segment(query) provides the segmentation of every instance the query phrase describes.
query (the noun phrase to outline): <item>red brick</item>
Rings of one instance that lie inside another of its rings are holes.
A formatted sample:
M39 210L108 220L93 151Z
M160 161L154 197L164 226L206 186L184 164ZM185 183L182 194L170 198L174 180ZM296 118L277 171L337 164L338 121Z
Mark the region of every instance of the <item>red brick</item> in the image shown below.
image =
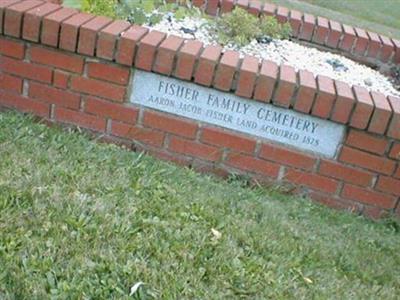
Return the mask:
M389 157L395 159L400 160L400 143L394 143L389 153Z
M347 145L369 152L377 154L383 155L385 151L388 146L388 140L380 136L375 136L362 131L359 131L351 129L347 137L346 142Z
M141 41L139 45L135 65L137 67L151 72L157 48L162 42L165 38L167 34L154 30L145 36Z
M0 34L3 34L3 17L5 9L5 8L14 4L21 1L22 0L3 0L1 1L0 2L0 25L1 23L0 30Z
M296 74L295 69L287 65L280 65L280 72L278 84L273 100L274 104L285 107L289 107L291 103L294 93L296 86Z
M44 3L42 1L34 0L25 0L27 1L20 2L10 6L5 9L4 20L4 34L19 38L21 36L22 28L23 14L27 11Z
M340 123L347 124L350 119L351 113L355 104L354 96L351 88L348 84L341 81L334 80L337 94L337 98L334 104L333 112L331 118L331 120L335 121Z
M300 27L301 27L303 14L300 12L296 10L291 10L290 15L289 22L292 29L292 36L296 37L299 35Z
M353 27L349 26L350 25L343 24L343 31L344 33L343 38L339 45L339 48L342 50L350 52L352 50L354 42L355 42L356 38L356 34Z
M289 12L288 8L280 6L278 6L276 14L276 17L279 23L286 23L288 20Z
M60 106L73 109L78 110L80 106L80 97L78 94L72 93L68 91L63 90L54 88L50 86L41 84L40 83L30 82L29 87L29 97L51 104L55 104L58 106Z
M89 129L96 131L105 132L106 123L105 119L101 118L81 112L77 111L70 110L65 108L59 107L56 106L54 112L54 116L56 120L65 123L69 123L73 125Z
M14 93L10 93L4 90L0 90L0 105L18 110L20 112L31 113L37 116L48 118L49 116L50 108L48 104L43 103L36 101L30 99Z
M231 175L226 169L215 164L211 162L206 162L202 160L189 158L186 158L186 162L192 160L192 162L188 164L194 170L201 173L210 174L210 173L215 175L226 179L230 177Z
M391 107L388 101L384 95L380 93L376 92L371 92L371 94L375 107L368 129L368 131L379 134L384 134L388 126L392 113Z
M394 46L390 38L380 35L381 43L382 41L382 46L379 57L380 61L384 62L388 62L394 52Z
M261 11L262 4L260 0L250 0L249 5L248 12L258 17Z
M179 48L180 48L184 41L182 38L172 35L170 35L162 42L158 49L155 62L153 67L153 71L166 75L171 75L174 67L174 60Z
M21 93L22 91L22 79L14 76L0 73L0 89L3 89L8 91L8 92L12 91L11 92Z
M41 42L46 45L55 46L53 47L58 47L59 42L59 38L60 26L62 21L67 19L73 15L78 13L77 10L70 8L63 8L46 16L43 19L41 31Z
M247 10L249 4L249 0L237 0L236 5L236 6L241 8Z
M233 79L237 68L239 63L239 53L235 51L228 50L223 53L222 57L218 65L214 82L213 86L221 90L227 91L231 90Z
M383 209L378 207L365 205L363 210L362 213L362 214L368 218L375 220L380 220L378 219L384 218L388 216L388 212L387 211Z
M38 46L34 46L30 49L30 53L31 61L33 62L55 67L64 70L77 73L82 73L83 71L84 60L81 56L67 54L60 51L45 48Z
M80 26L86 23L92 19L96 17L89 14L84 13L75 14L75 15L61 22L59 47L62 49L74 52L76 51L78 42L78 34Z
M392 174L395 168L395 162L391 160L385 158L347 147L343 147L339 158L340 161L354 165L384 174L388 175Z
M104 28L100 30L98 36L96 52L97 57L110 60L114 60L114 54L116 47L117 38L119 37L121 33L128 29L130 27L130 23L126 21L120 20L116 20L111 23Z
M56 87L64 89L67 89L68 85L69 77L70 77L68 73L62 71L56 70L54 72L53 81L53 85Z
M263 7L262 12L265 16L275 16L276 10L277 9L276 5L275 5L271 3L266 2Z
M353 50L355 54L362 55L364 54L367 48L369 42L369 38L365 30L355 27L354 29L356 33L357 37L355 45Z
M400 180L392 179L394 178L384 176L380 176L378 180L375 188L380 191L387 193L389 193L395 195L400 196Z
M369 57L376 58L378 54L381 47L381 41L378 34L377 34L373 32L367 32L370 41L368 47L367 56Z
M256 84L254 92L254 99L265 102L270 102L271 100L278 74L278 68L277 64L272 61L263 60L258 78Z
M391 137L399 140L400 138L400 98L392 96L389 96L388 99L391 105L393 112L393 116L391 120L387 134L387 135Z
M315 28L315 32L313 38L313 42L320 44L324 44L326 39L327 39L329 32L329 24L328 19L318 16L317 19L317 24Z
M334 194L338 188L338 181L327 177L316 174L313 174L305 172L292 169L288 169L284 177L284 179L291 182L295 184L302 185L318 191L321 191Z
M187 80L191 80L193 75L196 60L199 56L203 46L203 43L196 40L188 40L181 48L178 53L177 66L176 64L175 75L176 77Z
M339 43L339 41L342 35L342 27L340 23L332 20L329 20L330 29L326 43L327 46L333 48L337 48Z
M208 0L206 6L206 12L211 15L217 15L219 0Z
M316 162L316 159L308 155L301 153L297 151L293 151L282 147L274 146L267 144L263 144L261 148L259 156L264 159L290 166L307 170L312 170Z
M350 125L356 128L361 129L366 129L374 109L374 105L369 93L365 88L358 86L353 86L353 90L356 98L356 105L352 115Z
M133 107L120 104L117 104L92 97L87 97L85 101L85 112L96 115L102 118L109 118L126 123L135 124L137 119L138 113L138 109Z
M319 171L320 174L350 183L357 185L364 186L370 186L372 181L373 177L372 173L365 171L334 162L325 160L322 160L320 164Z
M321 118L328 119L331 114L334 103L336 98L336 94L334 84L332 79L326 76L318 75L317 77L318 87L318 91L312 110L312 114Z
M126 31L122 33L118 43L117 51L116 56L116 60L118 63L130 66L133 64L136 50L136 46L139 41L147 34L148 30L147 28L136 25L134 25Z
M192 164L194 158L190 158L184 157L180 155L172 154L163 149L145 149L147 154L151 155L151 156L161 160L165 160L173 162L175 164L182 166L189 166L192 168L196 168L196 166ZM139 145L139 148L136 144L134 148L141 150ZM216 170L214 170L207 170L207 173L212 172ZM199 164L204 166L204 162L202 161L203 164Z
M202 142L216 146L227 148L240 152L244 152L250 154L254 152L256 141L243 136L238 135L238 134L225 131L221 129L209 127L205 127L202 131L201 140Z
M88 76L92 78L105 80L114 83L122 85L126 85L128 84L130 72L128 68L121 67L117 65L113 65L109 64L94 62L88 62L87 67L87 72Z
M87 55L94 56L95 52L96 43L97 37L98 32L113 21L111 19L103 16L99 16L94 18L80 26L79 30L78 53Z
M202 7L206 2L206 0L192 0L192 4L196 7Z
M300 32L298 38L304 40L311 41L313 34L315 23L315 17L312 15L305 13L303 17L303 24Z
M221 0L221 2L220 7L221 5L220 12L221 14L231 12L233 10L234 6L234 4L235 0Z
M124 102L125 91L125 87L115 85L98 80L81 77L72 77L71 82L71 89L80 92L89 94L95 96L97 96L120 102Z
M393 57L392 60L395 64L399 64L400 62L400 40L395 39L391 39L392 43L393 43L395 48L395 52Z
M270 177L277 178L279 172L280 166L277 164L269 162L246 155L235 153L230 153L226 159L225 163L228 165L243 171L252 172L256 173Z
M5 39L0 39L0 54L3 55L8 56L19 59L23 59L25 55L25 47L23 43L11 40Z
M399 165L396 170L394 176L395 177L400 179L400 165Z
M219 160L221 156L221 152L218 148L188 140L173 136L171 136L169 142L168 149L174 152L190 156L201 158L205 160L211 161L215 161Z
M202 85L209 86L211 85L214 74L215 67L218 62L222 49L219 45L210 45L205 47L199 59L197 69L195 73L195 82Z
M323 193L311 191L310 193L309 191L309 196L312 200L330 208L342 210L347 210L353 213L358 213L360 210L360 206L353 203L349 201L342 201L340 198Z
M341 194L345 198L346 198L363 203L369 204L388 209L394 208L396 198L391 196L380 193L355 186L346 183Z
M126 124L118 122L112 121L112 134L116 136L125 138L133 140L137 142L156 147L161 147L164 141L165 135L164 133L157 130L153 130L139 127Z
M61 8L61 6L54 4L50 3L46 3L42 5L34 8L26 12L24 16L22 37L27 40L33 41L35 42L39 42L40 32L41 25L43 17Z
M198 127L196 123L184 120L181 118L172 117L172 116L169 117L164 114L157 113L148 111L145 111L143 119L143 126L150 127L164 131L180 136L189 138L194 139L197 132Z
M246 55L243 60L240 69L239 77L237 83L236 94L244 97L251 98L253 93L259 66L258 59L254 57L248 56Z
M5 57L0 57L0 69L4 72L10 73L16 75L29 79L35 80L48 83L51 83L52 75L52 70L47 67L30 63L12 59Z

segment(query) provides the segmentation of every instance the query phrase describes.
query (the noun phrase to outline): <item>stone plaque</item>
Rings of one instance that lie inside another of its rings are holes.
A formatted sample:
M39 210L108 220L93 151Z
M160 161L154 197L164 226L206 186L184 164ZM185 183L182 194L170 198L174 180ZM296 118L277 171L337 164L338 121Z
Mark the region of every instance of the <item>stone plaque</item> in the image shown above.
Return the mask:
M239 97L233 94L219 91L214 89L204 87L191 83L152 73L136 70L133 79L132 94L130 98L130 102L158 110L223 127L301 149L320 154L327 157L333 157L344 134L345 126L291 110L277 107L273 105Z

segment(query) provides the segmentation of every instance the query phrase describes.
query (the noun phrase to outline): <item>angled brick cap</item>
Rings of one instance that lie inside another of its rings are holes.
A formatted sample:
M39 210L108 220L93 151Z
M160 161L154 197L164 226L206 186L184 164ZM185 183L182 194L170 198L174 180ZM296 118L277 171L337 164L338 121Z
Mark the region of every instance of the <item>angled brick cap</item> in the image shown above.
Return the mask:
M61 23L60 40L59 48L74 52L76 51L78 43L78 34L80 26L84 24L95 17L95 16L85 13L79 13L65 20Z
M227 50L229 51L224 52L220 61L218 65L217 70L215 75L214 86L219 89L227 91L231 89L233 80L237 67L239 63L239 53L235 51Z
M116 20L111 23L102 29L100 31L98 35L97 46L96 56L103 59L112 60L114 59L114 54L116 47L116 43L118 38L123 31L127 30L130 26L130 22L120 20Z
M203 47L203 43L199 41L195 40L187 40L181 48L178 53L177 65L175 72L175 76L182 79L189 80L192 78L194 71L195 63L199 56Z
M170 35L161 43L158 49L157 55L153 69L154 71L162 74L169 75L173 72L174 64L174 60L177 53L184 41L181 37Z
M157 48L162 42L165 38L167 34L154 30L144 36L140 42L137 53L135 65L139 68L144 70L151 71L153 64Z
M40 35L40 30L42 23L42 18L47 15L57 10L61 9L61 6L54 4L50 3L46 3L42 5L34 8L26 12L24 16L23 28L22 37L27 40L38 42Z
M277 80L278 74L279 69L277 64L271 61L267 60L263 60L258 78L256 82L256 85L254 93L254 99L265 102L270 102L273 94L275 84Z
M388 126L392 113L391 107L385 95L381 93L372 91L370 94L373 100L375 107L375 109L372 115L368 129L368 131L379 134L384 134Z
M389 96L388 99L393 110L393 116L389 126L388 135L389 136L396 139L400 139L400 98L398 97Z
M337 94L337 98L335 102L331 118L331 120L335 121L340 123L347 124L350 119L351 113L355 104L355 100L352 89L348 84L341 81L336 80L335 83Z
M132 25L127 31L121 33L121 36L118 42L116 57L116 61L121 64L131 66L133 62L136 52L137 45L142 38L147 34L149 30L144 27L136 25Z
M356 128L362 129L366 129L373 111L374 109L374 105L371 97L367 89L359 86L354 86L353 89L356 99L356 103L355 108L352 115L350 125Z
M299 70L299 87L294 107L295 110L305 113L309 113L312 107L317 88L316 81L314 77L314 74L308 71L304 70Z
M206 46L200 56L198 63L197 69L195 73L195 82L206 86L210 86L212 82L214 74L215 67L219 60L222 50L221 46L213 45L211 46Z
M296 86L296 73L294 68L290 66L286 65L280 65L280 71L278 85L274 97L273 101L275 105L286 107L288 108L290 106L294 93Z
M259 63L257 58L250 56L245 56L241 64L239 76L236 89L236 93L237 95L249 98L252 96L256 80L259 67Z

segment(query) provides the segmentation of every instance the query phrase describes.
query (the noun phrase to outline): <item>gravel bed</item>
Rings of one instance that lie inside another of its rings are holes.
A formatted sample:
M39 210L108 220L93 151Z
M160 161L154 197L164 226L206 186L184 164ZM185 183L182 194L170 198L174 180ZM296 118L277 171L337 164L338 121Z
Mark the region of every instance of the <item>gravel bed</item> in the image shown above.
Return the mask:
M271 60L279 64L286 64L291 66L298 70L302 69L312 72L316 75L324 75L347 83L351 85L358 85L366 88L372 91L378 91L386 95L391 95L400 96L400 91L396 90L389 78L375 70L340 55L322 51L314 48L304 46L288 40L273 40L268 43L260 43L254 39L252 42L244 47L239 47L235 45L225 45L224 50L229 49L239 51L242 57L246 54L254 56L263 59ZM173 34L188 39L196 39L201 41L206 45L217 44L213 37L206 20L198 17L187 17L181 20L177 20L173 17L169 16L165 16L160 23L149 27L169 34Z

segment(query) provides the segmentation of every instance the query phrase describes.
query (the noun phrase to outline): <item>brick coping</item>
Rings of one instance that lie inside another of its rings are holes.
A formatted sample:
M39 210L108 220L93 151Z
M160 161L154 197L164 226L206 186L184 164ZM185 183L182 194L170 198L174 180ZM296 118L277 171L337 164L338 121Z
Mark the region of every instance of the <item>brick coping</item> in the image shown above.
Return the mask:
M291 25L293 31L292 36L300 41L310 42L319 46L348 55L354 59L369 62L378 65L379 63L388 64L400 64L400 40L392 38L370 31L338 22L327 18L306 13L297 10L293 10L267 2L263 3L259 0L192 0L193 5L201 9L208 14L213 15L220 15L231 11L236 7L241 7L257 17L263 15L276 17L278 21L282 23L287 22Z
M221 46L204 46L200 41L184 39L136 25L131 25L125 21L82 13L77 10L38 0L4 0L0 5L0 34L61 49L67 51L116 62L120 64L179 78L179 79L193 81L198 84L222 90L235 92L239 96L269 103L347 125L351 127L397 139L400 139L400 99L391 95L387 97L377 92L370 92L363 87L355 86L351 87L347 84L321 75L316 76L305 70L295 71L292 67L285 65L278 66L274 62L266 60L259 62L255 57L245 56L242 60L236 51L227 51L223 53ZM224 9L224 5L230 1L210 1L206 2L206 8L210 13L211 7ZM250 10L254 11L256 1L241 1L236 4L247 3ZM289 11L278 7L276 14L283 14L289 17ZM270 4L258 7L264 11ZM196 5L203 1L193 1Z

